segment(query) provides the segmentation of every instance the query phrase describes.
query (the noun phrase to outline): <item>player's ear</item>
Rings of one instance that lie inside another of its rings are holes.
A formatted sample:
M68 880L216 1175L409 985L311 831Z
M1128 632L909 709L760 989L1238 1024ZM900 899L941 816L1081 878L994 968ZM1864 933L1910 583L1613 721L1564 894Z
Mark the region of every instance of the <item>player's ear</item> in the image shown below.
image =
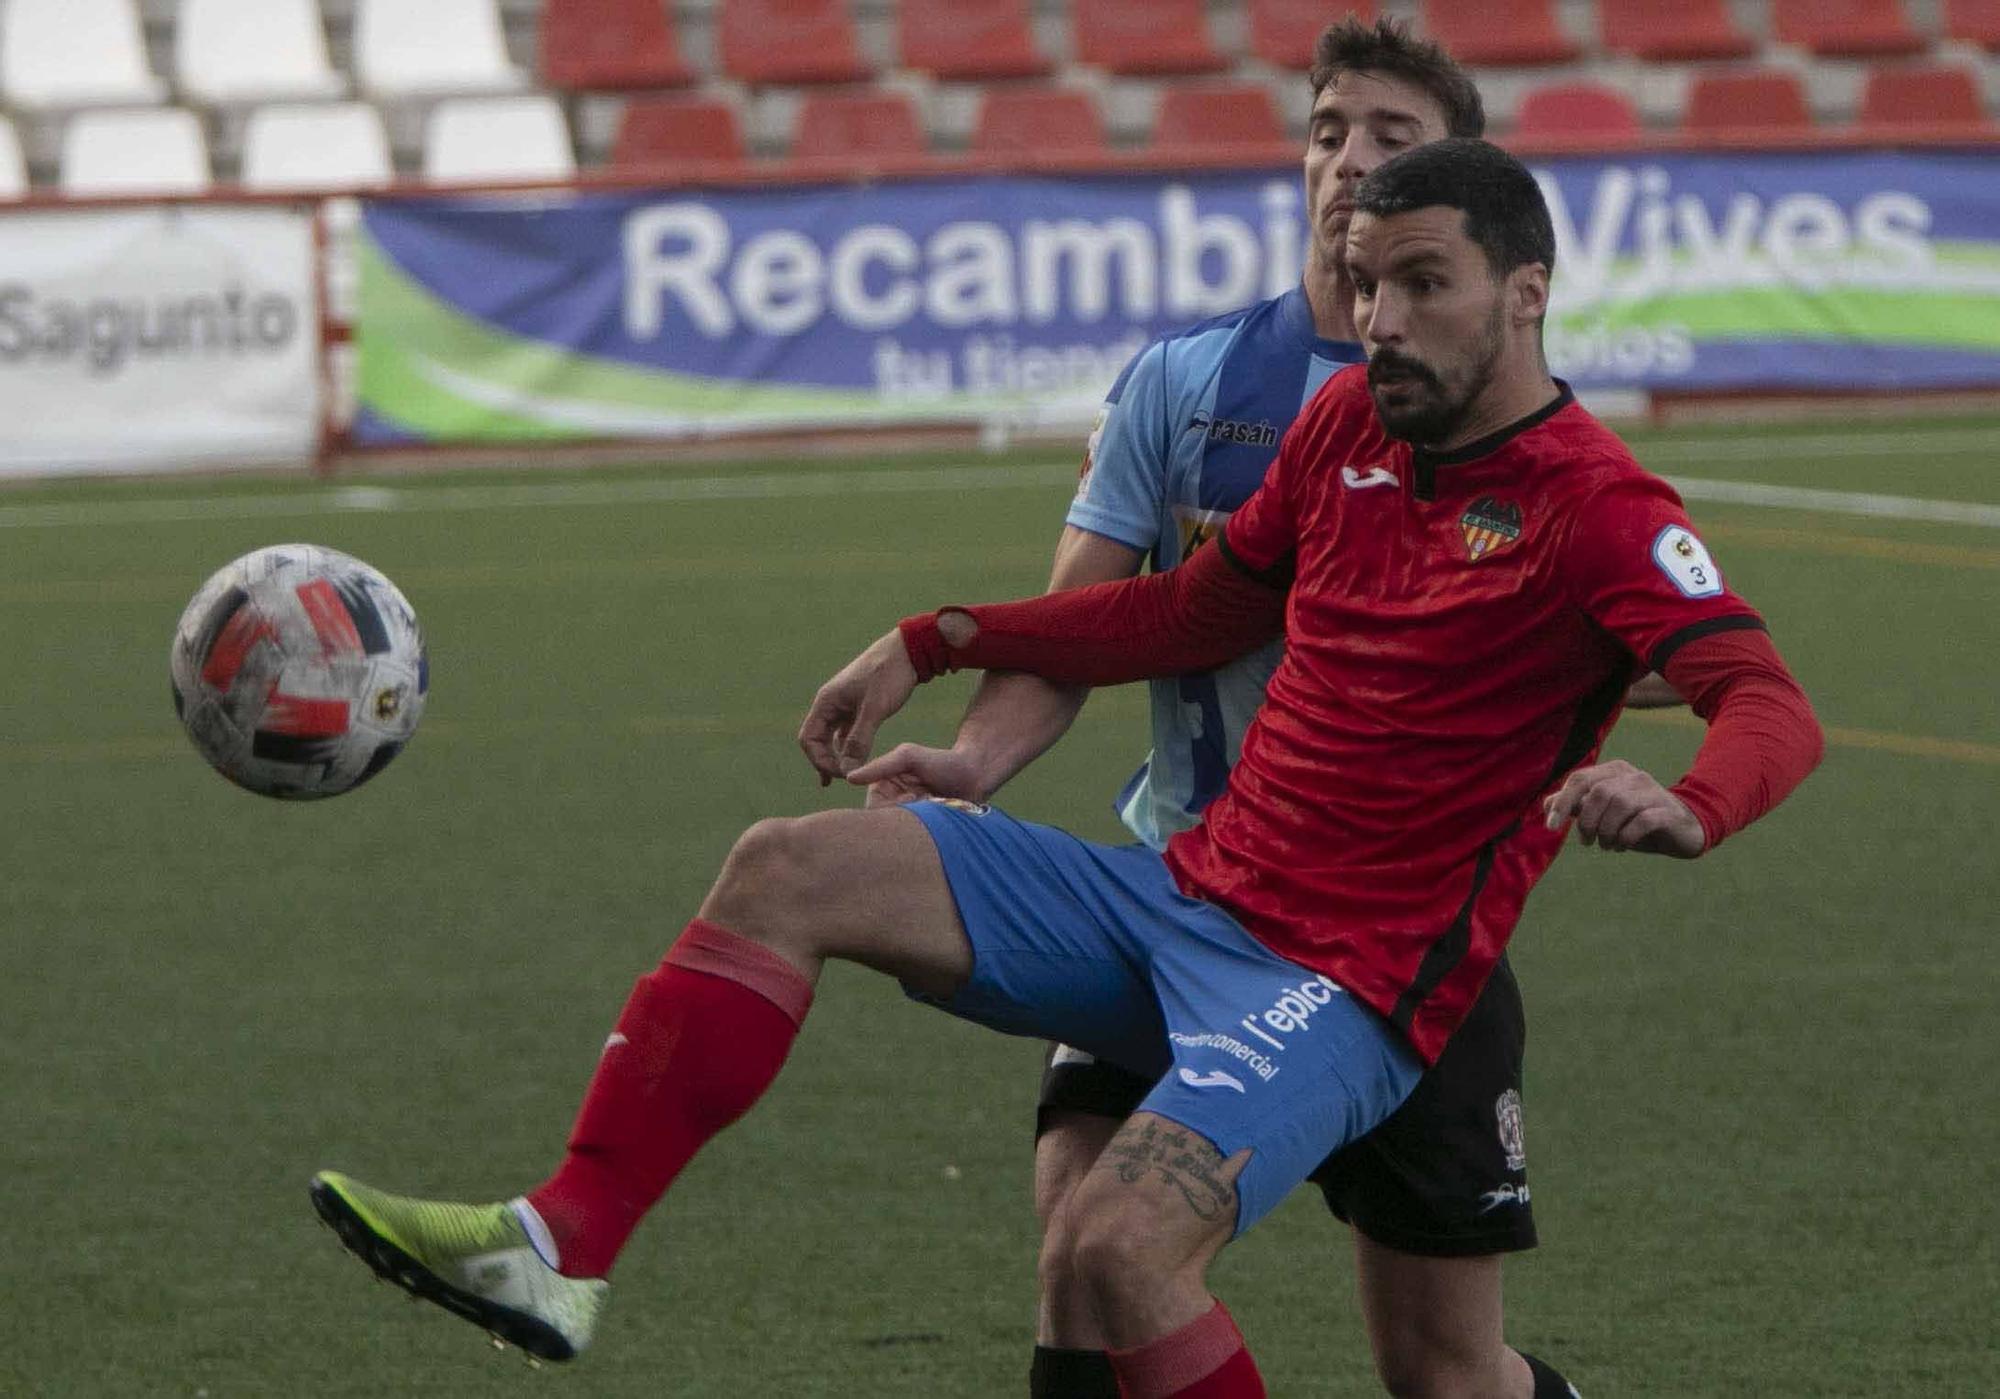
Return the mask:
M1511 315L1517 323L1525 324L1541 322L1547 314L1550 294L1550 270L1542 263L1534 262L1515 269L1508 276L1508 298Z

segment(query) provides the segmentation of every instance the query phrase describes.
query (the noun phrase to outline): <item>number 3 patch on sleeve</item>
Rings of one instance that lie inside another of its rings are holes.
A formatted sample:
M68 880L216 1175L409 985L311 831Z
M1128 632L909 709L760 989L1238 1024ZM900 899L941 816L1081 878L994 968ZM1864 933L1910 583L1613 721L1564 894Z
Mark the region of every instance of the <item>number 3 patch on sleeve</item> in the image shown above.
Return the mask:
M1686 526L1672 525L1665 528L1657 535L1652 547L1653 561L1683 595L1694 598L1718 595L1724 590L1721 576L1704 544Z
M1708 547L1694 537L1694 533L1685 526L1669 526L1652 541L1652 560L1672 585L1689 598L1713 598L1722 591L1722 574L1708 554Z

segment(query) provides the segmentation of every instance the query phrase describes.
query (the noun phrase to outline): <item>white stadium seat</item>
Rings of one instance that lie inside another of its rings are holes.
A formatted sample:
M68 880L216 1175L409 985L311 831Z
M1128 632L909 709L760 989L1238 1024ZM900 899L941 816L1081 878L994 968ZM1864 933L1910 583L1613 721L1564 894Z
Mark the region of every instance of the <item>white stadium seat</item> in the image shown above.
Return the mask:
M285 104L257 108L250 116L245 129L240 178L245 187L260 190L346 190L386 184L394 177L387 135L379 112L367 103L355 102L323 105Z
M166 84L149 70L134 0L9 0L0 11L0 90L9 104L28 109L51 109L142 104L160 101L166 96Z
M329 98L345 94L346 81L332 69L316 0L183 0L175 29L175 68L180 89L189 99L211 104L295 98Z
M201 121L191 112L177 107L138 110L81 112L68 120L62 139L60 186L64 193L76 196L199 193L210 186L210 171Z
M508 98L447 100L432 108L427 125L423 170L425 178L433 183L527 180L570 178L576 169L573 145L560 105L551 97L537 94Z
M494 0L359 0L354 23L354 68L362 89L380 98L420 97L440 94L514 91L526 85L527 75L510 63Z
M11 120L0 116L0 200L19 199L29 192L29 182L18 134Z

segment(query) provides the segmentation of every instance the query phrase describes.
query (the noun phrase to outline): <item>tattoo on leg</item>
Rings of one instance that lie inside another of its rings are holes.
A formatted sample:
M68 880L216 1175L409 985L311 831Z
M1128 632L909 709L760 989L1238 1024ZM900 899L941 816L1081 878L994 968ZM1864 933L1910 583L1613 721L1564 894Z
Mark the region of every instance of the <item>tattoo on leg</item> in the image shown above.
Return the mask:
M1225 1158L1202 1137L1171 1123L1153 1119L1124 1125L1099 1157L1094 1169L1112 1169L1123 1184L1136 1184L1152 1175L1178 1191L1198 1218L1211 1222L1235 1211L1237 1197L1232 1183L1219 1176Z

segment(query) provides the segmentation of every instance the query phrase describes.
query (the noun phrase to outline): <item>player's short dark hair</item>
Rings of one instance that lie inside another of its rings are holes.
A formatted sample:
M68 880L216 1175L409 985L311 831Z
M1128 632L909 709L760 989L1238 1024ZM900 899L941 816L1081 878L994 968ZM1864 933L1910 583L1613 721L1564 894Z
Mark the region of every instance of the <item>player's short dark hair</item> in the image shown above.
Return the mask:
M1354 211L1382 218L1433 206L1463 210L1467 235L1484 253L1495 276L1504 276L1522 266L1539 263L1552 274L1557 256L1553 224L1540 187L1526 167L1513 156L1484 140L1448 139L1406 151L1381 165L1356 187Z
M1468 73L1435 42L1415 37L1407 23L1381 18L1370 24L1352 15L1327 27L1317 39L1309 80L1314 102L1331 82L1349 72L1378 74L1412 84L1436 100L1445 117L1448 135L1455 137L1478 137L1484 135L1485 113L1481 95Z

